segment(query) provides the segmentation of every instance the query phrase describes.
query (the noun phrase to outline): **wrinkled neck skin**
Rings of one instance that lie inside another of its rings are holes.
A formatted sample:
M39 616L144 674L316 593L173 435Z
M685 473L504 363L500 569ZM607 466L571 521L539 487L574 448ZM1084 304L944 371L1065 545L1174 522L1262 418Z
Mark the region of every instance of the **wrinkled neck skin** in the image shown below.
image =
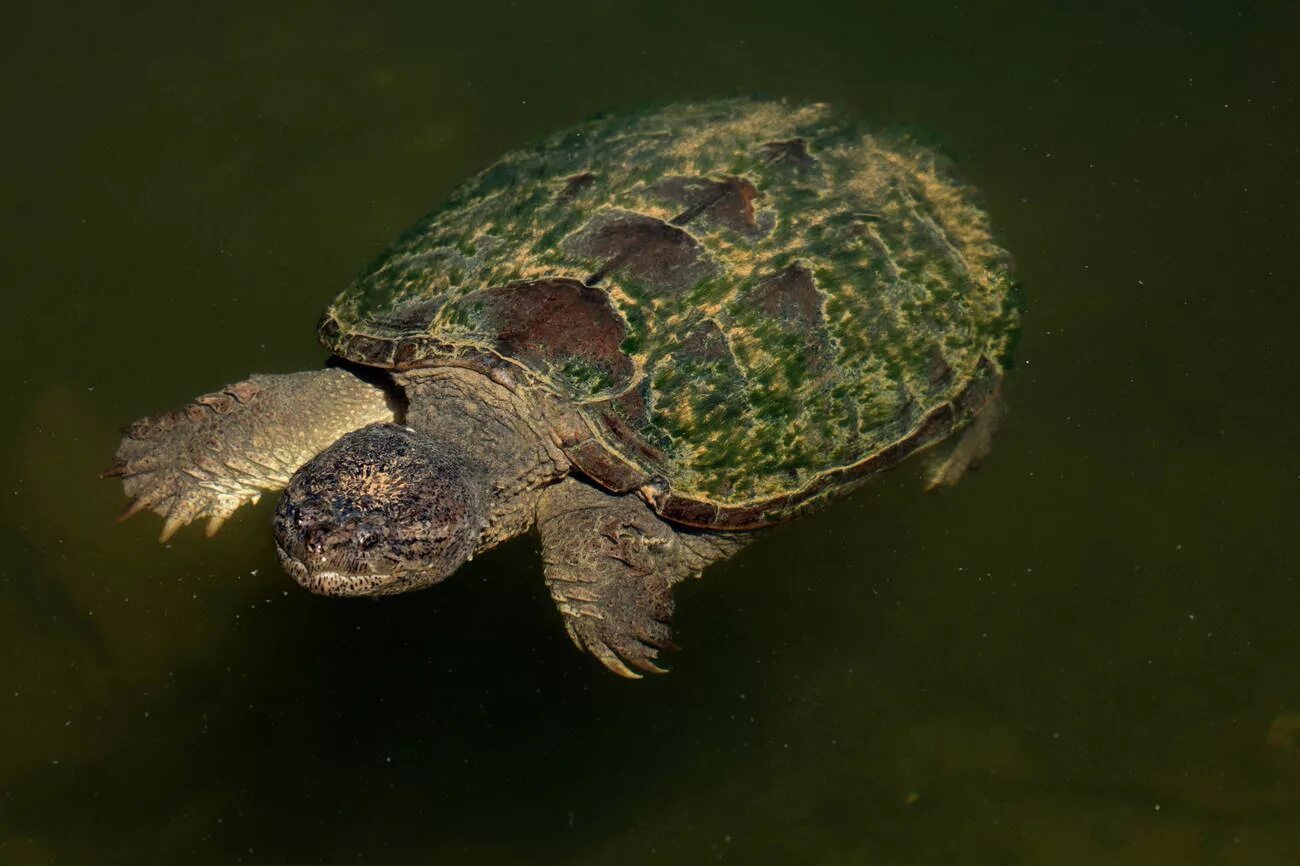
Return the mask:
M453 366L405 372L394 377L407 396L406 425L443 444L450 452L463 454L467 463L481 467L489 484L487 525L474 548L475 555L528 530L533 523L537 497L542 488L567 474L571 465L550 434L551 425L534 402L477 372Z

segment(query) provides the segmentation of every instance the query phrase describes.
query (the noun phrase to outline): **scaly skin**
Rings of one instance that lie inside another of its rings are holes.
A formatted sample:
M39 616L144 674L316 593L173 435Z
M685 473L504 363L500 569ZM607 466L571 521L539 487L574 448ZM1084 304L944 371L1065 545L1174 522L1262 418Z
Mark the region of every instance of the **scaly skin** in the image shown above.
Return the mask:
M539 525L548 585L574 642L621 676L638 677L636 670L658 672L657 652L670 647L671 586L738 549L749 537L742 533L700 533L671 527L635 496L613 496L588 483L565 477L570 470L547 414L525 396L470 370L449 367L417 371L398 377L409 406L398 425L386 391L339 369L252 378L200 399L184 410L136 422L127 432L110 475L120 476L134 500L125 517L150 507L165 517L164 540L188 520L207 516L209 536L233 510L270 490L285 488L274 521L277 552L286 571L306 589L327 595L368 596L398 593L429 586L453 574L469 557Z
M749 534L696 532L676 528L659 518L642 500L632 495L612 496L572 477L546 489L540 499L537 514L547 585L564 619L566 631L575 644L596 656L606 667L624 677L638 678L642 672L663 673L655 661L660 650L675 648L669 628L673 611L672 585L699 574L706 566L734 554L749 540Z
M387 392L340 368L278 375L256 375L214 393L203 395L183 410L141 419L126 429L113 465L104 475L122 477L125 491L132 499L121 520L148 509L164 517L161 540L167 541L179 528L193 520L207 518L206 534L212 536L230 515L242 505L257 501L263 493L282 489L297 469L341 436L368 424L396 420Z

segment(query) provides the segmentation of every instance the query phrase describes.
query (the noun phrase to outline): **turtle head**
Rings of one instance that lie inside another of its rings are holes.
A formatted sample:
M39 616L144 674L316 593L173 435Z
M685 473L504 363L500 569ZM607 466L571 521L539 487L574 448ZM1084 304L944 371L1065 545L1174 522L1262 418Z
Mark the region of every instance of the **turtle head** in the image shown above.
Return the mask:
M277 551L283 566L303 587L320 594L348 596L392 594L433 585L456 571L474 552L488 524L489 485L485 471L456 450L423 433L395 424L374 424L344 436L296 471L283 493L274 520Z

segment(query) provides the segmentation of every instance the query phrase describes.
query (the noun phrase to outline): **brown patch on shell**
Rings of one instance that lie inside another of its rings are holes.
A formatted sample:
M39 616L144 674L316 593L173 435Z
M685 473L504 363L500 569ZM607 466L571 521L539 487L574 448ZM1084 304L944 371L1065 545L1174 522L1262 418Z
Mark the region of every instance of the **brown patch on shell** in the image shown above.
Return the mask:
M683 229L655 218L624 210L609 210L599 214L563 242L565 248L571 253L604 261L603 266L585 281L590 287L613 273L666 293L685 291L716 271L716 266L698 241Z
M816 285L812 271L801 263L794 263L759 281L743 300L763 313L786 334L798 337L801 346L800 351L807 371L815 375L820 375L834 366L834 349L823 309L823 295ZM790 385L796 386L800 383L796 374Z
M729 346L719 326L715 321L708 319L694 326L687 334L673 354L677 360L712 362L734 360Z
M795 327L825 326L822 310L822 296L815 284L812 272L802 264L793 264L758 283L752 291L751 298L765 313Z
M478 326L488 331L495 343L495 348L506 357L517 359L535 368L564 368L573 361L596 368L608 381L607 388L623 391L630 382L634 363L619 347L626 337L626 326L604 291L584 285L576 280L562 278L510 284L469 293L457 303L457 307L470 311Z
M705 224L725 228L750 237L767 233L759 226L754 204L759 194L753 184L741 177L727 176L717 180L700 177L673 176L665 178L651 185L646 192L650 197L685 209L669 221L673 225L684 226L698 219Z
M808 170L818 167L818 160L809 153L806 141L802 138L794 138L786 140L766 142L761 147L762 154L772 163L784 163L798 168L802 170Z
M954 372L945 357L942 350L938 345L932 349L929 366L929 384L931 388L936 390L944 388L950 384L954 376Z
M566 178L564 187L557 196L558 200L564 202L570 201L590 188L595 182L595 175L589 172L583 172Z
M642 380L637 387L631 389L611 400L611 404L617 407L622 415L638 425L647 423L649 418L648 405L648 383Z

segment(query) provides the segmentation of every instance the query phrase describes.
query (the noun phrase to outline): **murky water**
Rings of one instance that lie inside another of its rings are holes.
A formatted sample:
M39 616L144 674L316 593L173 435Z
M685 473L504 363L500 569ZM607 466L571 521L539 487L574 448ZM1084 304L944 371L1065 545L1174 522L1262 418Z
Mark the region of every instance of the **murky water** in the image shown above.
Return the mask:
M9 406L0 438L7 473L0 522L0 863L265 863L1292 864L1300 862L1300 394L1296 37L1300 18L1283 5L1214 3L1075 11L955 4L482 3L267 9L263 3L12 11L0 85L5 95L3 269ZM535 542L524 539L479 559L436 590L377 602L322 599L298 590L275 566L267 502L238 514L213 542L192 528L160 547L154 518L113 525L121 490L94 477L114 452L117 426L253 372L307 369L323 361L312 330L321 305L394 235L464 176L503 150L605 108L743 93L836 101L875 120L925 130L981 189L1031 298L1006 427L987 466L951 492L927 497L909 466L821 514L779 528L680 592L672 674L633 684L612 677L569 645L543 586Z

